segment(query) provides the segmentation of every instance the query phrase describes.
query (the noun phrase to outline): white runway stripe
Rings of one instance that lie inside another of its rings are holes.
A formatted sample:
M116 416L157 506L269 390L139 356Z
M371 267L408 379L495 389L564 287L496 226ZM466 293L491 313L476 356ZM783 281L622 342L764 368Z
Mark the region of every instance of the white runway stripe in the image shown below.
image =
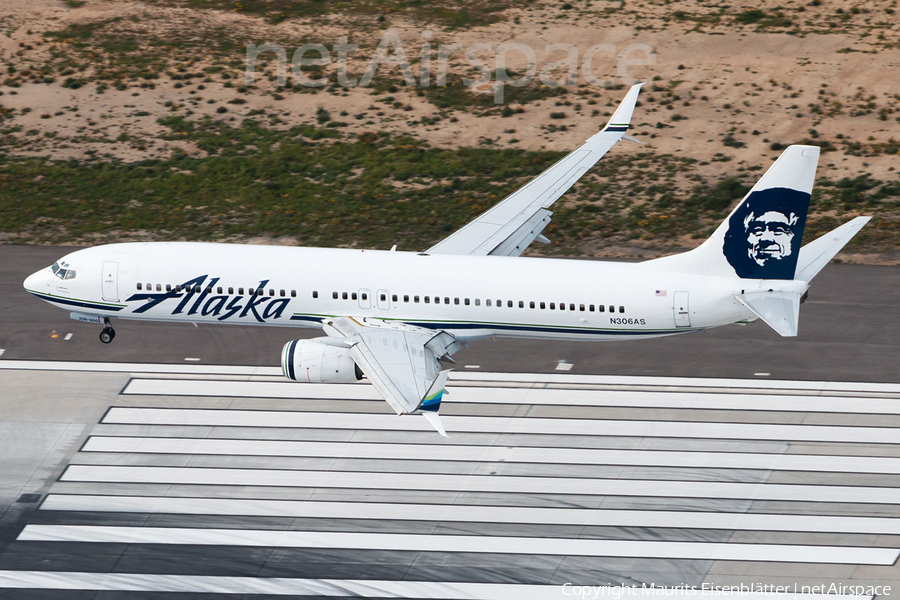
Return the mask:
M43 503L40 510L117 512L305 518L407 520L443 522L512 523L524 524L719 529L729 530L858 533L881 535L900 535L900 518L850 517L740 513L509 507L503 506L454 505L235 499L69 495L50 494Z
M371 443L219 439L91 436L81 450L87 452L188 454L234 456L270 456L449 461L649 466L701 468L718 468L900 474L900 458L749 453L635 450L610 450L562 448Z
M756 395L736 393L701 393L540 388L478 387L455 387L450 398L455 403L517 404L709 409L768 411L860 413L873 414L900 414L900 400L892 398L825 397L810 395ZM299 384L291 382L189 380L164 379L132 379L122 393L128 395L271 398L286 399L321 399L378 400L382 399L371 385L319 384Z
M475 583L366 580L339 580L241 577L122 573L111 574L99 573L36 571L0 571L0 589L30 589L114 591L266 595L323 596L443 600L531 600L572 599L573 586ZM696 598L746 597L783 600L872 600L873 596L856 595L775 593L748 593L701 590L671 590L666 592L665 597ZM600 598L659 597L659 588L646 589L608 588L596 595Z
M840 382L740 379L671 377L584 375L553 373L500 373L469 371L453 371L450 376L451 381L572 384L591 385L631 385L673 387L818 391L823 392L866 392L892 394L900 394L900 384L891 383ZM277 367L255 366L205 365L55 361L3 360L0 364L0 370L41 370L164 374L260 376L282 376L281 368Z
M900 504L900 489L885 487L837 486L642 480L431 474L409 473L379 473L328 471L236 469L222 468L108 466L70 465L61 477L60 481L210 485L269 486L285 487L457 491L517 493L708 498L853 503Z
M660 437L761 440L896 444L900 438L900 429L887 427L858 427L701 422L575 419L442 416L447 432L490 433L505 433L631 437ZM398 431L433 431L425 419L383 414L334 413L243 410L137 408L112 407L101 422L105 424L182 425L305 428L350 429L370 429Z
M618 557L820 563L824 564L891 565L900 557L900 550L888 548L870 548L838 546L611 540L453 535L437 535L219 529L52 525L28 524L18 537L19 541L237 546L427 552L462 552L475 553Z

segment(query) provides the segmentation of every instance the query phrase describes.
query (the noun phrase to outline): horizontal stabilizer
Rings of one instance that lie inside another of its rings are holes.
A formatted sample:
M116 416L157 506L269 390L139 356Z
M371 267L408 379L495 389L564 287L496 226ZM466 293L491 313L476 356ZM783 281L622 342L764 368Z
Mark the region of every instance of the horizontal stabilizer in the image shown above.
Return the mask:
M801 294L793 291L753 291L742 294L736 295L736 299L749 309L783 337L793 337L797 335L798 331L799 313Z
M833 258L872 217L858 217L825 234L801 248L798 260L796 279L810 282L826 264Z

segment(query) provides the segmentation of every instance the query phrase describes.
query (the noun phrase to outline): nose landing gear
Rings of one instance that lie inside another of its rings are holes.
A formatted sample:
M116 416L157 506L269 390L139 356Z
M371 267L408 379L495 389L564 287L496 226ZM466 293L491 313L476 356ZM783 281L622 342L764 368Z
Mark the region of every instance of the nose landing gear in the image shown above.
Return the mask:
M102 343L107 344L111 342L115 337L115 332L111 325L109 318L104 318L104 327L99 335L99 338Z

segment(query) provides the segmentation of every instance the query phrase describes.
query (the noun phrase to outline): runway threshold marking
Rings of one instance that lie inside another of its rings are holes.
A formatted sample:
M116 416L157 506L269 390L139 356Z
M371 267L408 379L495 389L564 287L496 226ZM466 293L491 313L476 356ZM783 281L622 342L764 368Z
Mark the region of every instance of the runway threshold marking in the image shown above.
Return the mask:
M93 512L118 512L164 514L345 519L369 519L392 520L401 515L403 520L453 522L632 527L647 527L760 531L781 531L889 535L900 535L900 519L889 517L860 517L726 512L523 507L446 504L423 504L347 501L271 500L228 498L196 498L141 496L113 496L49 494L40 506L40 510Z
M900 428L886 427L772 424L675 421L551 418L448 416L443 417L445 427L451 432L627 437L796 441L840 443L895 444L900 440ZM231 426L240 427L334 429L406 431L430 431L429 424L423 419L398 418L392 414L347 413L284 411L113 407L103 416L102 424Z
M197 529L166 527L149 527L28 524L17 537L17 541L236 546L428 552L448 552L580 556L608 556L612 557L752 561L788 563L793 562L828 564L891 565L900 557L899 549L840 546L744 543L651 541L464 535L358 533L237 529Z
M758 395L736 392L708 392L700 393L617 389L613 390L518 387L483 387L466 386L452 388L452 403L461 403L575 406L608 406L638 408L661 408L716 409L750 411L867 413L882 414L900 414L900 399L803 394L793 395L772 394ZM370 384L324 384L269 381L251 381L188 379L132 378L121 393L124 395L174 396L185 397L239 397L259 399L304 399L317 400L340 399L381 401L381 397Z
M91 436L82 447L81 452L132 454L164 454L365 459L424 461L528 463L534 464L644 466L679 468L738 469L838 473L900 474L900 457L842 456L801 454L613 449L590 449L540 446L534 447L355 442L324 442L293 440L256 440L225 438L181 438L163 437Z
M537 494L664 497L730 499L754 501L769 500L827 503L900 504L900 489L876 486L846 486L799 484L749 483L695 481L492 475L412 473L406 472L388 472L294 470L278 469L247 469L216 467L172 467L93 465L70 465L59 478L64 482L121 483L184 485L248 486L299 488L331 488L457 492L487 492Z

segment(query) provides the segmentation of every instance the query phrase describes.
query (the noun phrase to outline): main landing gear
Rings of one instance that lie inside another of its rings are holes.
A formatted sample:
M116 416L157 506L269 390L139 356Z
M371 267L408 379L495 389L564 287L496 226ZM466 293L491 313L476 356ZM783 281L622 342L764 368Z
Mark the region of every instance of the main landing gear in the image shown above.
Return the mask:
M102 343L107 344L111 342L115 337L115 331L112 327L109 319L104 319L104 327L99 335L99 338Z

